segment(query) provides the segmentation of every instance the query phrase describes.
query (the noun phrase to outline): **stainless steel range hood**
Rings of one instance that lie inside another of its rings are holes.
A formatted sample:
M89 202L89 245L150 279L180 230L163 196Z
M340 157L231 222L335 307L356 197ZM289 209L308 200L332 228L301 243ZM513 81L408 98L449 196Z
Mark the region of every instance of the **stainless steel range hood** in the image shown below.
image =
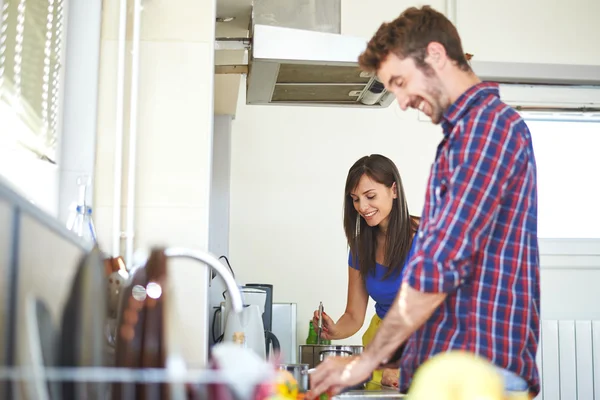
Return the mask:
M249 66L247 93L247 104L301 104L347 106L387 107L394 98L375 77L363 72L358 68L357 59L365 47L365 40L336 34L260 25L254 25L251 56Z
M357 61L360 54L366 47L366 39L340 35L341 17L341 0L294 0L291 5L288 1L276 0L254 0L251 27L252 44L249 54L249 68L247 82L247 104L311 105L324 106L386 107L395 99L375 77L365 73L359 69Z
M390 106L394 98L376 78L359 71L357 59L366 46L367 40L341 34L341 0L254 0L251 20L247 74L246 104L257 105L296 105L379 108ZM511 85L600 87L600 66L496 62L480 61L475 58L471 63L472 68L481 79Z

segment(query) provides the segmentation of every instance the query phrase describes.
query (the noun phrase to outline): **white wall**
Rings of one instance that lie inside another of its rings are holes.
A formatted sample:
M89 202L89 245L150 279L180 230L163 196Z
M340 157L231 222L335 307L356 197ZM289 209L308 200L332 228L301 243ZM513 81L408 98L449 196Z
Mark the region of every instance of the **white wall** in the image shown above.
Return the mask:
M303 344L313 310L323 301L326 311L336 319L345 308L347 285L347 253L342 224L343 187L348 169L355 160L366 154L382 153L395 161L401 173L411 213L420 215L426 182L441 134L440 128L419 120L415 112L401 112L396 103L384 110L264 106L245 106L245 81L242 81L236 117L233 123L232 142L230 239L230 259L240 282L262 282L274 284L274 302L298 302L298 341ZM493 33L483 25L490 21L489 15L471 1L460 1L457 11L459 30L463 35L465 51L474 53L478 60L600 64L600 52L588 51L597 46L593 37L600 37L600 29L586 18L588 8L597 6L590 0L578 0L568 5L570 12L556 2L548 9L547 2L537 0L524 8L506 6L506 10L519 10L526 14L494 12L494 24L504 24L502 33L510 34L510 40L503 40L501 33ZM394 19L406 7L416 3L405 1L381 0L366 7L364 2L349 0L342 3L342 33L369 38L382 21ZM574 29L596 35L580 37L578 42L570 41L578 49L565 58L564 41L555 41ZM547 292L555 292L559 271L555 269L542 276L542 283ZM550 302L549 318L564 314ZM445 11L445 1L438 0L428 3L441 11ZM359 344L362 332L343 342ZM548 32L548 23L557 31ZM368 318L374 313L370 303ZM595 313L583 313L589 318Z
M384 110L370 110L327 108L255 107L239 106L237 116L233 123L232 146L230 243L231 262L241 283L253 281L274 284L274 302L298 302L298 341L303 344L312 312L322 300L326 310L334 318L342 314L345 306L347 285L347 251L342 225L343 190L348 169L362 155L381 152L395 161L402 176L411 212L420 216L429 169L441 132L429 122L420 122L415 112L401 113L396 104ZM361 343L359 336L347 340L346 343ZM369 309L369 319L373 312L372 304Z
M233 122L232 139L230 242L230 260L240 283L257 282L274 284L274 302L294 302L298 304L298 343L304 343L308 332L308 322L321 300L328 314L337 319L343 312L346 302L348 268L346 243L342 223L343 190L348 169L359 158L367 154L379 153L392 158L400 169L411 213L420 215L428 173L440 135L440 128L419 120L416 112L401 112L396 103L384 110L303 107L245 106L245 79L242 79L236 117ZM409 5L408 1L381 0L376 7L364 8L364 3L356 1L342 1L342 33L368 38L384 19L393 18ZM363 329L357 335L340 342L360 344ZM370 320L374 312L374 304L370 302L366 319ZM444 1L438 0L431 5L441 8Z
M229 220L230 186L231 150L231 129L232 117L229 115L216 115L214 121L214 131L212 147L212 171L210 193L210 229L208 250L218 256L228 254L229 244Z
M212 170L210 200L209 237L208 250L217 257L229 255L230 185L231 151L231 129L232 117L228 115L215 115L214 125L212 155L213 161ZM222 293L226 290L225 282L220 276L216 275L210 282L208 310L209 308L209 325L211 329L209 335L209 343L213 346L212 327L214 316L214 309L219 307L220 303L224 301ZM218 336L217 331L215 326L215 335Z
M102 5L100 1L79 0L75 1L71 0L68 4L68 18L65 22L67 32L64 52L62 118L61 122L59 159L60 177L58 188L58 219L64 224L69 217L71 204L78 200L78 190L77 177L82 176L93 177L97 130L98 86ZM88 190L86 202L91 202L94 190L93 185Z
M158 245L175 246L207 250L209 237L209 202L211 167L213 115L213 84L215 9L215 0L157 0L144 2L141 33L138 129L136 169L137 175L135 195L135 249ZM100 242L108 252L112 250L113 172L114 157L118 16L118 1L105 1L104 8L101 59L95 195L96 223ZM174 284L178 315L176 324L170 326L182 339L184 356L191 367L204 365L207 354L206 328L208 321L206 305L207 301L207 270L197 263L177 262L170 263L176 272L170 274ZM122 214L124 220L127 195L127 156L124 156ZM129 1L129 17L128 40L131 40L132 1ZM127 108L125 116L127 127L129 118Z

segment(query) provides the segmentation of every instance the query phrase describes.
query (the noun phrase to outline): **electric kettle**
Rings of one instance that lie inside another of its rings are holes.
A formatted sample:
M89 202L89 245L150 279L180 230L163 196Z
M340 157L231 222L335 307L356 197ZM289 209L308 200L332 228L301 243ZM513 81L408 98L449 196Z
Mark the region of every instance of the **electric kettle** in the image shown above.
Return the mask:
M252 350L262 359L266 359L265 333L261 313L258 305L249 305L244 307L244 310L238 314L231 312L227 314L226 327L224 333L224 341L234 341L234 339L239 333L243 333L244 340L244 346Z
M244 304L244 311L238 315L231 312L231 305L227 290L223 294L225 298L223 341L233 341L234 334L238 332L244 333L246 347L252 348L264 361L268 358L271 345L274 351L280 351L280 343L274 334L267 329L264 324L264 317L267 300L267 292L264 288L252 287L241 287ZM262 344L257 342L262 341Z

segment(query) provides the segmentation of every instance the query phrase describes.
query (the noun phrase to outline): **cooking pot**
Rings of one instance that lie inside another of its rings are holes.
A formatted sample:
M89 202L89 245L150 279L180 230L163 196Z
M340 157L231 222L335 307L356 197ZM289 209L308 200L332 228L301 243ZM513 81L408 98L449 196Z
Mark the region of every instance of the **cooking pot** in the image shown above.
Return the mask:
M299 345L299 358L301 363L305 363L309 365L309 368L314 368L323 361L323 359L329 356L352 356L361 354L365 347L361 345Z
M279 364L278 367L280 369L286 370L292 374L298 383L298 389L300 393L306 393L309 389L309 376L308 372L309 368L308 364Z
M352 351L344 349L326 349L328 350L323 350L319 352L319 359L321 363L327 356L349 357L355 355Z
M363 352L365 346L359 345L299 345L299 351L301 363L307 364L310 369L317 367L325 358L330 356L347 357L359 355ZM357 390L364 389L367 382L372 379L372 374L366 381L354 386L344 389L347 390Z

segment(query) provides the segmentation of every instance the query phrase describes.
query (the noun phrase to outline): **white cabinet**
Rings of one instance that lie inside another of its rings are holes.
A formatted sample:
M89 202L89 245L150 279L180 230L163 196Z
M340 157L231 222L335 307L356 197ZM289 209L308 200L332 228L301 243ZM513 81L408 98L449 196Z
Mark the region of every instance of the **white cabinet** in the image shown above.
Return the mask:
M475 55L475 60L488 61L600 65L600 0L506 0L493 2L477 0L456 0L456 23L463 42L464 51ZM342 34L364 37L370 39L382 22L394 20L402 11L411 6L420 7L423 3L404 0L376 0L369 3L357 0L342 0ZM448 1L444 0L434 0L423 4L428 4L446 14Z
M496 1L494 5L487 1L475 0L457 0L457 26L462 37L464 50L475 55L474 60L492 61L600 65L600 0L524 0L512 0Z
M391 21L398 17L405 9L412 6L419 7L426 4L431 6L441 12L445 13L446 0L433 0L423 3L406 0L376 0L369 2L362 0L342 0L341 5L341 34L362 37L368 40L373 36L382 23Z

